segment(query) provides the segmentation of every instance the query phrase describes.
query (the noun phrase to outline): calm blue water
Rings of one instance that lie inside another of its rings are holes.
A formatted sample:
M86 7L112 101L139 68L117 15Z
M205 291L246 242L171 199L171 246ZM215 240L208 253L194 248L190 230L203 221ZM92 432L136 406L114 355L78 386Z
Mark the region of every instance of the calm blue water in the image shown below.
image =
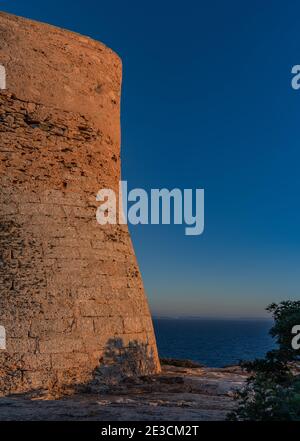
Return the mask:
M219 367L236 364L242 359L247 360L251 360L258 357L263 357L267 351L274 347L273 339L267 334L272 325L272 321L268 320L217 320L195 319L154 319L154 325L160 357L165 357L194 360L210 367Z

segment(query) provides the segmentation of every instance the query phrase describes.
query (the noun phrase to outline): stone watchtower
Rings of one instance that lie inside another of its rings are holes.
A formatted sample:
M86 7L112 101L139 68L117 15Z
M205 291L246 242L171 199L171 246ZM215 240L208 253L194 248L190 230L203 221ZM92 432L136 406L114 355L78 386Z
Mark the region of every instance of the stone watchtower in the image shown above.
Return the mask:
M92 379L95 369L99 367L102 378L119 369L121 373L146 374L159 372L159 365L153 328L141 278L127 226L100 226L96 220L96 194L103 187L117 190L120 177L120 106L121 62L117 55L104 45L82 36L47 25L0 13L0 63L6 71L6 90L0 90L0 323L1 334L0 357L0 394L52 387L58 385L84 383Z

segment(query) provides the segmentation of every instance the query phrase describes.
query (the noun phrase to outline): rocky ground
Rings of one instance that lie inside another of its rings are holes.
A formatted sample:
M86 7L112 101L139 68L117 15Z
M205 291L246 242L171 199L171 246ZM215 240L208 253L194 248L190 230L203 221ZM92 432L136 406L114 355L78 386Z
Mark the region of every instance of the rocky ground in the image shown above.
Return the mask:
M242 387L246 380L246 374L238 367L218 368L207 368L201 367L195 368L164 365L161 374L155 377L136 380L128 379L110 392L100 393L95 386L85 390L57 399L47 396L28 396L22 395L0 398L0 420L47 420L132 421L182 421L186 420L195 421L224 420L234 404L233 399L234 391Z

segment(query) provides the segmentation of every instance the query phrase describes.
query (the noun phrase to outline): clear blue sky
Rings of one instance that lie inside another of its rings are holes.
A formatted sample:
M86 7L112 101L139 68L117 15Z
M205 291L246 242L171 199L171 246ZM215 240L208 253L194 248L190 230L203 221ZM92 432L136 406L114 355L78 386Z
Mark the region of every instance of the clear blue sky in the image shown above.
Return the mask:
M300 265L300 181L299 174L300 158L299 137L300 93L291 89L291 66L300 63L300 42L299 29L300 3L296 1L211 1L156 1L49 0L8 0L0 3L1 10L43 21L88 35L107 44L122 57L124 69L122 108L122 147L123 175L130 187L157 188L206 188L206 226L204 235L197 237L186 237L182 226L147 226L131 227L132 235L153 313L171 315L260 316L269 302L287 299L299 299Z

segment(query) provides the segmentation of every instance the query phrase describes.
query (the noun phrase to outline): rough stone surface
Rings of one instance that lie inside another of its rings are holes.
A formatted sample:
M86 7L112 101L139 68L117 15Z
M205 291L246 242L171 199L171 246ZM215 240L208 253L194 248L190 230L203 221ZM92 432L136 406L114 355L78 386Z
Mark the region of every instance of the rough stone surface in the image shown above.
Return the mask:
M127 379L117 387L106 394L100 393L97 388L93 388L55 400L53 396L36 397L18 396L0 399L0 420L38 420L127 421L211 421L224 420L236 404L233 399L235 391L243 387L248 376L237 367L220 369L206 368L189 369L170 366L163 366L162 374L134 381Z
M100 188L114 188L117 192L120 175L120 108L121 62L117 55L104 45L82 36L47 25L0 13L0 59L6 70L7 90L0 90L0 323L6 330L7 350L0 350L0 393L6 394L43 388L50 389L65 384L85 383L92 380L95 370L100 365L99 375L111 382L128 375L156 373L160 369L152 323L139 270L128 231L127 226L99 226L95 216L98 205L95 198Z

